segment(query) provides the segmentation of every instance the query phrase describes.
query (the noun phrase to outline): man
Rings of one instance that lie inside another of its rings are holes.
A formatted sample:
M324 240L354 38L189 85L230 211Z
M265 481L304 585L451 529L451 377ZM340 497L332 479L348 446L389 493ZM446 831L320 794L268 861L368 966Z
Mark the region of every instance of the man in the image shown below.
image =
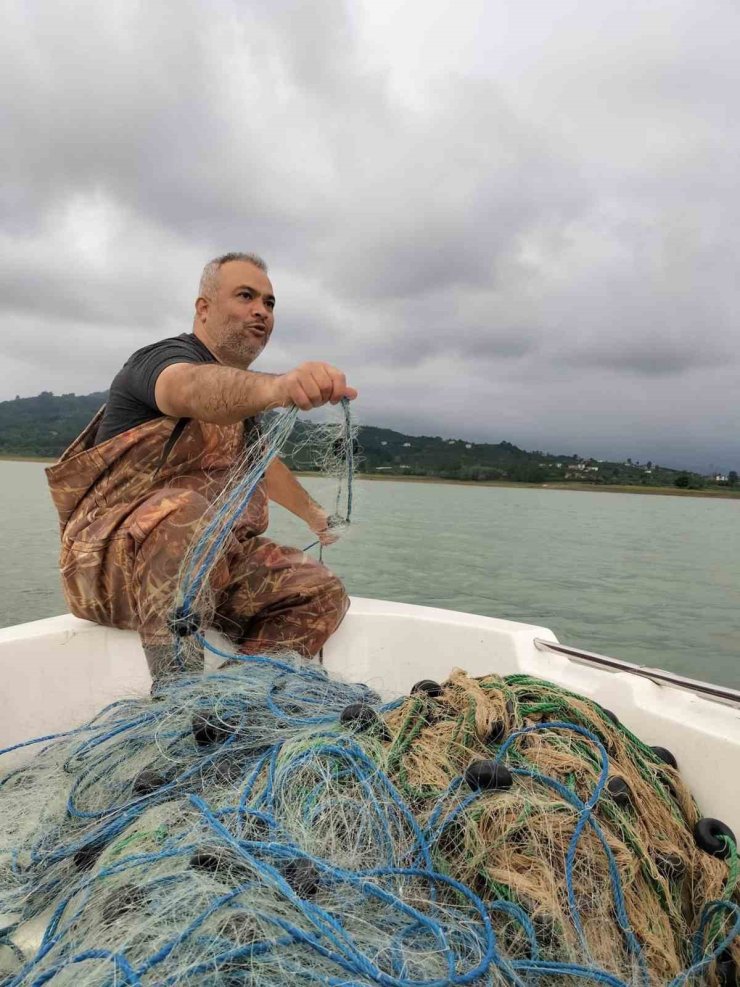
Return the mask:
M217 258L203 268L192 333L157 342L134 353L112 382L108 403L47 473L62 530L61 573L66 597L72 613L108 626L138 629L154 682L182 670L182 650L173 648L172 611L181 562L209 507L224 488L229 473L258 433L257 417L267 409L295 405L303 411L358 396L341 371L324 362L309 362L281 375L258 373L248 369L270 340L274 324L275 297L265 263L254 254L230 253ZM231 635L244 653L288 647L312 658L344 617L349 602L341 584L327 569L298 550L281 547L261 536L268 524L267 499L272 499L303 519L325 545L333 540L326 512L313 501L287 467L277 458L265 472L210 578L211 622ZM185 671L202 669L202 657L195 648L186 650Z

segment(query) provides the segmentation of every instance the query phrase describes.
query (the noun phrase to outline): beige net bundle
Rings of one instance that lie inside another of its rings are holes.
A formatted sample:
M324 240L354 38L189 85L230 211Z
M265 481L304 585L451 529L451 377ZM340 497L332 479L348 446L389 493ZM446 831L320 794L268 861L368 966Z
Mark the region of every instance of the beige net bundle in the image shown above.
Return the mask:
M385 754L385 767L401 790L414 800L422 819L438 811L440 794L451 789L473 761L495 759L508 739L503 761L514 772L510 787L494 787L455 815L455 809L471 795L469 785L460 785L450 798L450 823L437 835L434 863L488 900L501 899L518 904L532 921L543 956L561 963L588 961L630 983L640 983L640 971L615 918L615 903L607 855L593 828L586 826L578 843L572 871L573 894L569 902L566 860L580 810L542 779L554 780L586 803L596 788L602 766L596 744L565 726L548 728L548 722L562 722L586 729L601 741L608 761L608 780L593 812L619 873L626 916L642 953L651 984L668 984L690 965L689 951L706 903L718 900L739 902L737 847L729 840L723 860L699 848L693 832L701 816L678 771L599 706L558 686L523 676L472 678L457 669L442 689L429 695L423 687L385 719L393 738ZM511 951L530 949L520 924L504 915L496 925ZM722 957L727 966L740 960L740 942L736 937ZM707 968L696 983L721 983L719 975ZM578 935L571 902L575 902L584 934ZM715 942L723 923L714 922Z

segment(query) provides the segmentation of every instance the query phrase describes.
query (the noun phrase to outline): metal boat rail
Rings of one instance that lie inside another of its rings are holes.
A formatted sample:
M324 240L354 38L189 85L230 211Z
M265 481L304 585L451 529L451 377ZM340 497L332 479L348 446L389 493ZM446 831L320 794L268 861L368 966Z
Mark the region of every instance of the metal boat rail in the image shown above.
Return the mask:
M558 653L586 664L593 664L618 672L622 671L649 679L659 685L667 685L686 690L721 703L740 707L740 691L727 687L708 683L671 673L661 669L655 669L638 665L622 660L535 637L534 644L539 651L549 651Z

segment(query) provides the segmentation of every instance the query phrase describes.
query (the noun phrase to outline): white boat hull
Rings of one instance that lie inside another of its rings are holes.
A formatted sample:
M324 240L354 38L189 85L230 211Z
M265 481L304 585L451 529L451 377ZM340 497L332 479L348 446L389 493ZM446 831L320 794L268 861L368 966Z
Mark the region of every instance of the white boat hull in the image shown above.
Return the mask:
M426 677L442 682L456 666L472 674L526 674L549 680L592 699L615 712L623 723L647 744L670 748L704 815L720 818L740 836L740 708L621 670L612 671L537 649L535 639L556 640L548 628L444 610L354 597L346 620L324 648L324 665L329 671L346 679L366 682L387 697L407 692L413 683ZM125 695L149 693L149 677L136 633L105 628L67 615L0 630L0 749L33 737L61 732L83 722L108 703ZM1 767L28 755L22 751L0 760Z

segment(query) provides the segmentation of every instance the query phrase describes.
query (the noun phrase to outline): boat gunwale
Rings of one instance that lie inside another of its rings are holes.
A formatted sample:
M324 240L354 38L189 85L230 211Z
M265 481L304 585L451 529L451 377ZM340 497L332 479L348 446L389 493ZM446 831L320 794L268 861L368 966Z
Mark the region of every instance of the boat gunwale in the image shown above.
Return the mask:
M740 707L740 691L727 687L683 676L660 669L642 666L619 659L557 642L535 637L533 642L537 650L554 652L565 656L585 665L595 665L618 672L626 672L649 680L658 685L673 687L692 692L704 698L726 705Z

